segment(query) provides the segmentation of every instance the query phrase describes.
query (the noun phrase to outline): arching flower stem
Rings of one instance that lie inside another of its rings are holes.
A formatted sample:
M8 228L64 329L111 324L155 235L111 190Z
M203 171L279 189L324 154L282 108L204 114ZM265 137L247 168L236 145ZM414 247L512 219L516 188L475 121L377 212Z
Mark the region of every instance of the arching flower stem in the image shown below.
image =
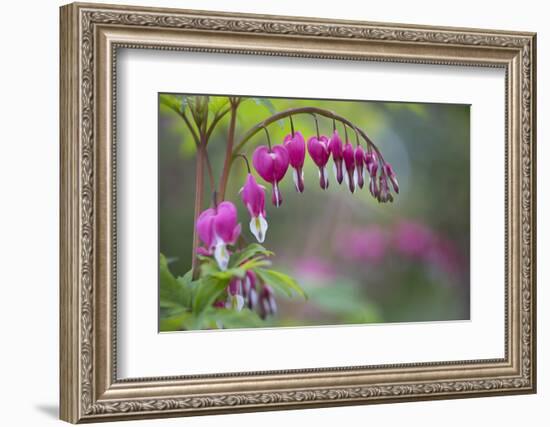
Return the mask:
M267 142L270 153L272 151L272 147L269 133L267 129L267 127L265 127L263 128L266 134Z
M233 159L236 153L241 152L246 143L261 130L271 124L287 117L302 114L309 114L322 116L339 122L348 126L356 131L365 141L368 147L373 149L377 153L378 157L382 163L385 163L382 155L379 150L367 134L360 128L344 117L326 109L315 107L299 107L285 110L275 114L260 122L251 128L240 140L233 151Z
M247 169L247 171L250 175L251 171L250 164L248 158L242 153L238 153L234 155L237 157L240 157L245 161Z
M315 122L316 132L317 137L319 140L320 136L319 125L317 116L314 114L312 114L313 117Z

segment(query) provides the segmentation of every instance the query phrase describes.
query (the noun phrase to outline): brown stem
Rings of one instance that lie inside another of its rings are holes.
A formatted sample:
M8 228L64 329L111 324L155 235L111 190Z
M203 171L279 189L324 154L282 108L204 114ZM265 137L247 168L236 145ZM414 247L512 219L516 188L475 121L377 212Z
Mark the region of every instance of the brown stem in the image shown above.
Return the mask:
M210 193L214 193L216 192L216 188L215 181L211 164L209 156L206 147L206 143L203 150L203 154L205 162L207 169L207 171L209 178Z
M198 266L197 250L199 246L199 240L196 228L197 221L202 209L203 199L203 171L205 147L201 142L197 148L195 184L195 194L194 217L193 227L194 225L193 240L192 265L192 274L193 280L197 280L199 271Z
M238 101L236 102L231 101L230 117L230 121L228 135L225 159L219 186L219 200L224 200L226 188L227 184L232 161L233 157L233 147L235 138L236 122L237 115Z

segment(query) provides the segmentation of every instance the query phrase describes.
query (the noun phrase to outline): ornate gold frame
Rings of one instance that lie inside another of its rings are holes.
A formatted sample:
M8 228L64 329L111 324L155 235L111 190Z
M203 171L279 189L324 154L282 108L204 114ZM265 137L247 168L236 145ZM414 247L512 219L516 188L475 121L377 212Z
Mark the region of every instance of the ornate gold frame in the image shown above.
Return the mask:
M535 304L536 189L535 180L535 34L471 29L446 28L274 16L236 14L90 4L73 4L61 7L61 119L61 207L60 353L61 419L72 422L159 417L435 399L535 392L536 377ZM117 47L142 48L341 59L500 67L506 70L506 162L506 257L505 355L504 359L269 372L184 377L119 380L116 375L116 304L115 159L114 155L116 84L115 68Z

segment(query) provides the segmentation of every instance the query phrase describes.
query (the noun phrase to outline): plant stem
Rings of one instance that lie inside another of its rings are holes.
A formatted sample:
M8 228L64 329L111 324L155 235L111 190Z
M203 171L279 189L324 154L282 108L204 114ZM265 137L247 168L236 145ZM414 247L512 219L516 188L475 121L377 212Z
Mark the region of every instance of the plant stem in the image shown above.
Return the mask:
M215 193L216 191L215 181L211 164L209 156L207 151L206 144L205 145L203 149L203 154L205 162L207 169L207 171L209 178L210 189L211 193Z
M198 263L197 250L199 246L199 240L196 229L197 220L202 210L203 198L203 166L205 162L204 155L205 151L205 147L201 141L197 147L197 149L195 183L195 193L194 216L193 248L192 253L192 277L195 281L198 277Z
M271 116L251 128L242 138L233 151L233 156L237 153L242 151L243 146L255 135L263 128L271 124L272 123L292 115L303 114L314 114L326 117L340 122L357 131L361 137L365 140L367 144L373 148L377 153L382 162L384 162L382 155L376 146L364 131L342 116L328 110L316 107L301 107L297 108L293 108L282 111Z
M220 201L224 200L227 183L231 166L233 155L233 148L235 137L237 110L239 104L239 100L235 101L231 100L230 116L230 120L227 143L224 164L220 181L219 188L219 197Z

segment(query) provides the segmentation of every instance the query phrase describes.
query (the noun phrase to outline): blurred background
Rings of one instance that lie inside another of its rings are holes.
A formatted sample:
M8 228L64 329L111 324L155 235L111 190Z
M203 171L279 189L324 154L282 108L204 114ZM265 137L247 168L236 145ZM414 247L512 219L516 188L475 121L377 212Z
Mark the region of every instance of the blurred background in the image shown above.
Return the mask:
M332 173L332 159L328 165L330 185L327 191L319 189L318 169L307 154L304 168L305 192L300 194L295 191L290 167L281 184L284 205L276 209L270 202L270 187L253 171L259 183L266 185L266 205L269 227L264 245L275 252L274 268L292 275L308 293L309 300L277 298L279 313L267 319L266 326L303 326L337 324L457 320L470 319L469 259L470 231L469 105L290 99L270 98L266 100L252 98L240 104L237 121L236 142L250 128L276 111L303 106L314 106L330 110L347 118L365 131L380 149L386 160L393 165L400 183L400 192L393 203L380 204L369 194L368 187L351 194L345 183L338 185ZM191 268L192 251L195 156L195 145L182 119L173 112L159 106L159 249L169 260L171 273L181 276ZM249 243L255 240L248 228L249 216L238 195L246 175L245 163L237 159L232 170L226 195L238 208L244 236ZM229 119L229 114L221 122L209 143L208 150L216 178L221 174ZM294 116L294 126L307 138L315 134L314 120L310 115ZM280 144L291 129L287 119L269 126L272 144ZM243 151L250 157L258 145L267 144L264 132L253 137ZM332 134L332 121L319 116L320 132L327 135ZM355 135L349 134L350 142L355 143ZM343 127L337 127L343 140ZM207 202L211 194L204 194Z

